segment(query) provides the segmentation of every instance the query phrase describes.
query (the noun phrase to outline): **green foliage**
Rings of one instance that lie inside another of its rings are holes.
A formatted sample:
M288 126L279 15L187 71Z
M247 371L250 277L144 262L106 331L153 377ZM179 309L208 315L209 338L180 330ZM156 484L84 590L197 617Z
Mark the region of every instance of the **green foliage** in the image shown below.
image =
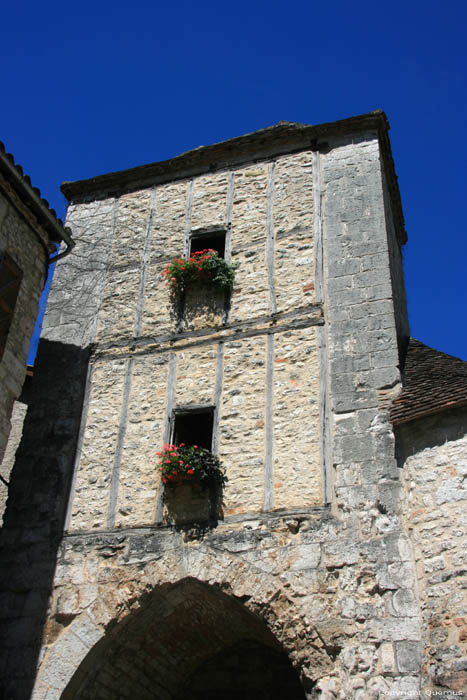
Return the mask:
M218 457L206 449L195 445L186 446L183 442L178 446L166 443L161 451L156 453L159 458L158 466L163 484L174 485L183 481L191 481L205 487L216 485L222 487L226 481L225 471Z
M230 264L213 249L206 249L195 253L187 259L177 257L167 264L162 274L166 281L173 299L179 298L186 288L192 284L209 283L219 290L224 291L232 289L235 276L235 265Z

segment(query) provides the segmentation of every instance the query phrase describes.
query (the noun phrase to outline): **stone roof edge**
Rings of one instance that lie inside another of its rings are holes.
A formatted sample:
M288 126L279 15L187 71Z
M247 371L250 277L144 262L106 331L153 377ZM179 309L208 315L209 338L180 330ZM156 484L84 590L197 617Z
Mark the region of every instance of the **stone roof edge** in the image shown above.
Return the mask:
M21 166L15 163L13 155L6 152L4 144L0 140L0 172L21 201L33 215L48 235L51 241L56 242L64 241L70 247L74 247L74 242L71 237L71 230L63 225L63 223L57 216L55 210L50 207L48 201L41 197L41 193L39 189L33 186L28 175L25 175Z
M380 109L369 113L333 122L316 125L309 125L282 121L275 125L228 140L188 151L168 160L157 162L78 181L62 183L61 190L70 203L96 200L122 194L165 182L197 176L205 172L212 172L240 165L249 162L256 162L270 157L311 148L319 149L318 140L328 136L343 135L373 130L378 133L384 166L388 180L388 186L393 204L399 242L403 245L407 240L398 184L388 136L389 124L385 113Z

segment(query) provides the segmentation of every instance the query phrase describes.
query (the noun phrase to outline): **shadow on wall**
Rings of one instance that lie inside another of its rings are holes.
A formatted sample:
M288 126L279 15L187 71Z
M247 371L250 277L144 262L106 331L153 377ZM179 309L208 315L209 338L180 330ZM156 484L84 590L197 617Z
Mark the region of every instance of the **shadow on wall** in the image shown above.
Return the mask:
M34 377L30 387L29 406L10 479L9 492L3 527L0 533L0 597L4 602L0 611L0 697L6 700L23 700L31 696L46 617L48 600L52 587L59 544L61 540L70 488L84 393L89 355L89 350L42 339L39 345Z
M399 467L403 467L406 459L412 455L428 448L433 448L462 438L467 430L467 407L460 407L415 420L396 427L396 455Z
M166 487L164 495L164 519L166 523L177 527L186 524L198 524L201 529L209 523L211 527L215 527L219 519L223 519L222 498L222 490L214 486L204 490L198 484L180 484L176 488Z

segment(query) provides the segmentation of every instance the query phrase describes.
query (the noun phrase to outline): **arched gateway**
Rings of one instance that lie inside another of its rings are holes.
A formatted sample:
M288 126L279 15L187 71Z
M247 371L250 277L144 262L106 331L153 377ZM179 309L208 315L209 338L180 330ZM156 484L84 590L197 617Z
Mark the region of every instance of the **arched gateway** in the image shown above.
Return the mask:
M174 585L159 588L144 603L142 607L108 632L87 654L70 680L61 696L63 699L98 700L109 698L137 698L141 700L165 700L171 698L195 698L201 700L213 698L244 698L272 700L283 698L302 700L306 697L297 674L280 644L262 620L238 601L216 589L193 579L186 579Z
M52 691L63 700L105 700L109 698L137 698L141 700L181 700L188 697L199 700L243 698L247 700L306 700L315 683L293 665L285 647L293 641L283 633L285 644L280 643L277 633L284 632L272 605L263 607L266 619L251 610L262 607L244 597L244 601L223 592L219 586L212 586L193 578L185 578L174 583L161 585L132 603L132 609L121 621L111 620L105 628L95 624L94 615L89 611L76 618L56 642L43 664L33 696L34 700L45 700ZM318 667L328 666L330 660L326 653L315 648L314 652L321 658ZM282 610L289 607L285 598L279 606Z

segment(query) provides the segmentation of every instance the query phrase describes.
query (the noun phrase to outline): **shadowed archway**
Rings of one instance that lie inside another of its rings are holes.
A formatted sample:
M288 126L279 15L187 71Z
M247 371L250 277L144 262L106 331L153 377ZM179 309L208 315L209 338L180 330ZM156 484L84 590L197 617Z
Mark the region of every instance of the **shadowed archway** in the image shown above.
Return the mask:
M295 671L282 647L265 623L237 600L223 593L218 589L193 579L185 579L177 584L161 586L144 601L141 608L112 629L94 646L83 660L62 694L62 700L105 700L109 698L125 698L143 700L184 700L189 697L195 700L282 700L304 700L306 696Z

